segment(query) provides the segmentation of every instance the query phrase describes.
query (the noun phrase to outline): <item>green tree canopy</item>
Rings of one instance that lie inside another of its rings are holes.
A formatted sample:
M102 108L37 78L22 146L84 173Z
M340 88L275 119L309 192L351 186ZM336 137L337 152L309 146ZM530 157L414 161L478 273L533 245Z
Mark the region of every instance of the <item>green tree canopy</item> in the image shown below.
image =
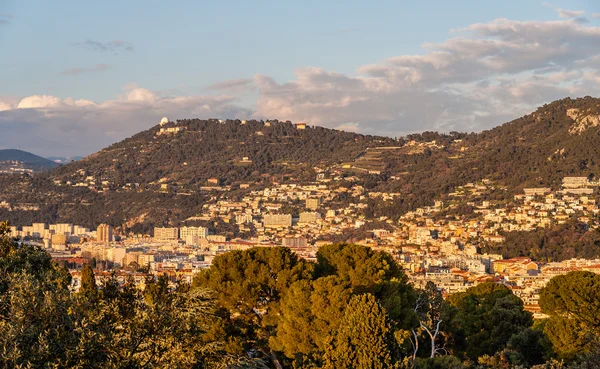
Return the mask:
M344 311L352 295L352 291L347 282L340 281L336 276L326 276L313 281L304 280L294 283L284 295L281 302L280 315L277 327L277 335L271 338L270 345L274 350L283 352L289 358L294 358L319 364L327 344L338 327L343 316Z
M552 278L549 282L540 292L540 304L542 311L551 316L545 326L545 331L552 343L556 352L566 358L572 358L577 354L589 351L593 344L600 336L600 275L583 271L577 271Z
M399 360L398 347L393 334L393 330L385 309L379 304L374 296L370 294L363 294L352 297L345 311L338 330L329 346L325 356L326 362L324 368L329 369L383 369L392 368Z
M455 354L467 357L475 361L482 355L493 355L505 346L512 336L531 326L533 322L531 313L523 310L523 301L513 294L506 286L490 282L486 282L470 288L466 292L450 295L447 300L453 305L456 310L453 325L456 329L452 348Z
M281 297L293 283L302 280L311 280L313 276L313 265L301 259L288 248L280 247L258 247L242 251L233 251L217 256L208 270L198 274L194 281L194 287L202 287L214 291L220 306L226 309L233 318L234 324L239 328L250 348L257 349L270 356L274 363L279 363L273 351L268 350L268 338L274 335L278 317L279 301Z

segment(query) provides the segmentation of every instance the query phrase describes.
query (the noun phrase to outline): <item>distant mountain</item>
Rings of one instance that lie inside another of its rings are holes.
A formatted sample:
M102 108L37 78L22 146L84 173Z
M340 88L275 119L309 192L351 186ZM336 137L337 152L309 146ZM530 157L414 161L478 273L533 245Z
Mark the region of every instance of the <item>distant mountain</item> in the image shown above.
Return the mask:
M66 164L75 161L80 160L84 157L80 156L66 157L52 156L50 156L52 157L47 157L47 159L60 164Z
M39 207L37 212L0 210L0 219L7 218L15 223L62 220L93 226L104 222L125 228L141 225L174 224L201 213L203 205L218 196L208 188L216 183L228 187L228 196L239 199L247 191L267 186L274 182L299 183L314 180L319 172L326 177L352 176L354 185L361 185L369 191L388 191L402 194L392 203L381 203L375 199L369 200L365 213L369 217L386 216L394 218L408 210L432 204L435 199L446 199L458 186L484 179L490 179L507 187L493 195L495 200L509 199L523 188L540 186L557 188L564 176L600 177L600 99L588 98L564 99L542 106L534 112L498 127L479 133L458 133L442 134L431 132L409 135L398 140L386 137L370 136L318 127L305 127L278 121L203 120L191 119L157 125L87 157L34 176L0 176L0 199L9 202L27 204L20 208Z
M0 170L21 169L29 170L36 172L53 169L59 166L59 164L47 159L25 151L14 149L4 149L0 151Z

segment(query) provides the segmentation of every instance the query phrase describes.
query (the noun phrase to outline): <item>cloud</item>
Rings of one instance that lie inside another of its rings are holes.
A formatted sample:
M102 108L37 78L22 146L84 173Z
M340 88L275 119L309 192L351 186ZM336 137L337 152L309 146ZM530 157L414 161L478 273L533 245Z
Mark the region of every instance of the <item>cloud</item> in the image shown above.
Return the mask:
M88 50L93 51L106 52L110 52L114 54L124 51L130 52L134 50L133 44L122 40L114 40L106 42L102 42L89 39L83 42L80 42L73 44L77 47Z
M596 19L600 19L600 13L593 13L591 16L591 17Z
M422 130L479 130L497 125L529 112L544 103L568 96L594 95L600 93L600 86L594 83L600 64L600 28L586 26L574 19L550 21L514 21L506 19L497 19L491 22L475 24L450 32L454 36L441 43L427 43L423 44L424 54L394 56L377 63L359 67L355 76L314 68L301 68L295 71L296 79L281 84L268 76L259 75L255 77L259 92L256 115L304 121L333 128L351 126L363 133L376 133L394 136Z
M303 67L294 71L295 78L280 82L267 75L256 75L252 78L225 81L206 87L224 96L166 96L161 92L134 85L126 86L121 96L103 103L82 99L67 99L46 95L35 95L16 100L0 98L0 130L8 133L0 136L0 147L9 147L26 134L32 148L48 154L64 156L86 154L154 125L165 115L171 119L195 117L206 118L276 118L371 134L398 136L427 130L450 131L481 131L529 113L545 103L568 96L600 95L600 28L570 18L547 21L519 21L499 19L450 31L449 37L443 42L422 44L422 53L397 55L359 67L354 74L346 74L317 67ZM236 96L237 90L256 89L256 106L243 108Z
M584 15L586 11L576 10L569 10L558 8L556 10L560 18L567 18L567 19L580 17Z
M64 75L75 76L83 74L90 73L105 71L112 68L112 66L108 64L98 64L94 66L86 68L70 68L62 71L60 74Z
M210 85L205 88L208 90L244 90L253 87L253 79L233 79L229 80L220 82Z
M6 25L10 23L14 17L12 14L4 13L0 13L0 26L2 25Z
M16 101L12 99L0 99L0 129L4 132L0 137L0 148L12 148L17 141L21 148L41 155L68 156L90 154L124 138L156 125L164 115L172 120L187 118L221 118L234 117L244 118L250 116L253 111L235 106L236 98L225 96L161 96L156 92L140 87L128 86L125 95L115 99L102 102L95 102L83 99L61 98L49 95L32 95ZM29 137L26 142L21 139L25 136Z

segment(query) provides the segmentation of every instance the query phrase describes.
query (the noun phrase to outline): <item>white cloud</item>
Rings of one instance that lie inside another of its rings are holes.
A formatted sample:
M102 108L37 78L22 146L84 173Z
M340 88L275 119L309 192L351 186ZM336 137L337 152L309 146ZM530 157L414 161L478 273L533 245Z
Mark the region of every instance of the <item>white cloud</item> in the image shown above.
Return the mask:
M427 53L420 55L399 55L374 64L361 66L356 76L343 75L318 68L305 68L297 70L295 80L280 84L265 75L255 77L260 93L257 105L257 115L304 121L331 127L338 127L351 124L362 132L395 135L424 130L477 130L490 127L529 112L539 105L566 96L592 95L600 93L600 88L592 83L591 75L600 67L600 28L587 26L574 19L553 21L514 21L506 19L499 19L486 23L474 24L462 29L452 31L453 37L439 44L426 43L422 46Z
M302 121L327 127L394 136L429 130L479 131L505 122L530 112L542 104L568 96L600 95L600 28L581 23L577 18L548 21L518 21L499 19L451 31L451 36L444 42L423 44L423 54L393 56L381 61L358 67L355 75L349 75L314 67L297 68L294 80L280 82L267 75L257 75L253 78L224 81L207 87L218 92L228 92L226 96L164 96L159 92L133 85L125 87L123 95L116 99L102 102L59 98L54 96L34 95L18 100L0 99L0 129L9 134L0 137L0 147L9 147L26 135L32 148L39 148L38 152L59 155L73 155L91 152L154 125L163 115L170 118L209 117L240 118L250 117ZM256 106L252 109L239 107L234 93L244 94L248 88L257 89Z
M574 10L569 10L558 8L556 10L559 16L559 17L563 18L567 18L567 19L580 17L584 15L586 11Z
M46 95L33 95L23 99L18 103L17 108L21 109L38 108L43 108L60 107L63 103L60 98L54 96Z
M219 118L234 117L245 118L253 113L249 110L235 106L235 98L226 96L189 96L161 97L153 91L139 87L130 87L126 95L120 98L98 103L88 100L68 98L64 99L48 95L35 95L26 97L17 102L6 99L0 100L0 128L4 133L0 137L0 148L12 148L18 141L20 148L42 155L55 155L64 156L90 154L126 137L156 125L164 115L171 119L196 118Z

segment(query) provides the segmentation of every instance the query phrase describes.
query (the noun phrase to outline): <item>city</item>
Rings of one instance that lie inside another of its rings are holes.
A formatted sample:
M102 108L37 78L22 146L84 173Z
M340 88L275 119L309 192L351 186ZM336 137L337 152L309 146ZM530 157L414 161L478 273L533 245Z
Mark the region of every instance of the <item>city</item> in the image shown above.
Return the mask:
M57 262L68 266L73 278L73 290L77 291L80 285L80 271L83 265L94 263L98 285L114 271L122 284L131 274L142 289L144 281L142 270L147 270L156 276L167 274L173 284L178 281L191 283L195 274L210 265L215 256L233 250L244 250L254 247L289 247L302 258L314 261L319 247L331 243L326 238L364 228L365 224L381 223L382 228L362 232L365 237L353 242L390 253L404 269L415 286L422 287L430 280L446 295L461 292L482 282L491 280L508 286L524 303L526 309L543 318L538 303L540 290L552 277L577 270L600 273L600 259L574 258L557 262L533 261L528 257L503 258L502 254L481 253L482 246L503 243L505 232L528 231L566 223L571 218L597 230L599 209L593 195L599 184L584 177L564 177L561 190L553 191L549 188L527 188L509 203L497 204L492 201L479 201L475 199L503 189L488 179L478 183L469 183L450 194L447 202L437 201L431 206L406 213L396 222L386 218L367 218L362 212L368 199L392 200L398 193L367 192L361 186L341 187L335 185L343 179L335 175L330 178L320 174L315 182L306 185L282 184L259 191L252 191L239 201L228 200L226 189L216 187L211 189L216 194L214 203L204 205L204 212L189 220L221 221L236 224L241 233L252 229L255 236L248 239L225 237L205 227L156 227L151 235L140 234L124 236L113 235L112 227L103 223L94 231L79 225L35 223L21 228L11 227L12 235L33 244L43 245ZM472 207L472 213L467 215L439 215L454 209L463 202ZM286 214L281 210L288 203L299 203L298 213ZM349 201L344 207L335 201L340 194L347 194ZM343 181L352 181L352 177L344 177Z

